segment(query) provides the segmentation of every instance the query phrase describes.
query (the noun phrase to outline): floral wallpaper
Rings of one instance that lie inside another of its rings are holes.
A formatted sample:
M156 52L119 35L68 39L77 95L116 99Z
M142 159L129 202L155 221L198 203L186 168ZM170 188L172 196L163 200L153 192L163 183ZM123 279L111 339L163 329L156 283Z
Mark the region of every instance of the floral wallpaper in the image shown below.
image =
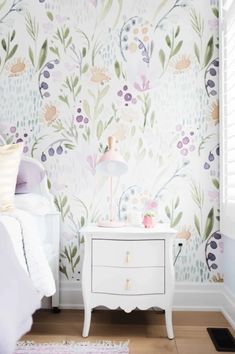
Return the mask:
M218 91L218 0L4 0L0 0L0 103L1 107L0 130L9 142L25 141L24 153L41 161L47 171L48 183L62 217L60 270L62 279L79 281L83 240L79 236L79 229L87 223L107 217L109 197L109 180L95 170L97 161L106 148L108 136L115 135L120 152L128 162L128 173L114 180L114 204L116 217L131 223L137 223L145 211L154 210L158 222L167 222L176 229L179 237L186 240L184 249L176 264L176 277L178 281L206 282L224 280L220 260L223 250L219 228L219 178L218 165L219 155L218 134L219 114Z

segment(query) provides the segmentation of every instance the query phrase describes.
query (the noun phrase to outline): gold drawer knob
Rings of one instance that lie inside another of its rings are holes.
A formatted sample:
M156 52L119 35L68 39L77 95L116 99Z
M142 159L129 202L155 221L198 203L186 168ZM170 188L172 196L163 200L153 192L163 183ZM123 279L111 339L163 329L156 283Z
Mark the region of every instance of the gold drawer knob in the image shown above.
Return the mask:
M125 290L130 290L131 286L131 284L130 279L126 279L125 286Z
M126 253L125 262L128 264L130 261L130 253L128 250Z

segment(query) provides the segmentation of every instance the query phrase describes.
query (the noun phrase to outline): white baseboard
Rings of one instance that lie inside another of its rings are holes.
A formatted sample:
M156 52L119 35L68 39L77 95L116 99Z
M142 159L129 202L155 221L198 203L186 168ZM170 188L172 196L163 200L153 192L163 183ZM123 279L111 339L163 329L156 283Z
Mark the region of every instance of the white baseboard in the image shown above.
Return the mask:
M222 312L226 318L233 328L234 330L235 328L235 296L225 285L224 288L223 294L224 296L223 301Z
M180 311L221 311L234 329L235 329L235 296L231 293L229 289L225 287L223 283L183 283L177 282L176 284L173 305L173 310ZM82 296L81 283L69 281L62 281L60 284L61 288L60 293L60 309L83 309L83 300ZM44 301L43 307L48 307Z

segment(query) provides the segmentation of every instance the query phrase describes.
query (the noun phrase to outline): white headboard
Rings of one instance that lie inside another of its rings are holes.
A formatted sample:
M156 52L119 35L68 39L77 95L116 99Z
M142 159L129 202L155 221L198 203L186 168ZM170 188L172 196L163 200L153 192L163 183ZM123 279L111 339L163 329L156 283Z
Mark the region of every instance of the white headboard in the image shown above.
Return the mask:
M33 192L41 195L47 198L50 202L52 208L52 212L56 212L58 211L54 203L54 197L50 192L48 186L47 180L47 176L45 173L45 176L38 187ZM37 160L31 157L25 156L23 154L22 159L23 160L29 162L35 165L39 166L44 170L45 170L43 165ZM0 133L0 145L5 145L6 143L6 142L2 135Z

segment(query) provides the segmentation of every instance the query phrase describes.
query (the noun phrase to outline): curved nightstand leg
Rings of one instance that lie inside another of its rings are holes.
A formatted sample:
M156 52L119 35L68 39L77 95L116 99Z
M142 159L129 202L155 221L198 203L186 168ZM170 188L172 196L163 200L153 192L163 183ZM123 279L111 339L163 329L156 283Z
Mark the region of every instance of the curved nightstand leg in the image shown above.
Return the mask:
M88 337L90 327L91 319L91 313L92 309L86 306L85 305L84 312L84 320L82 336L84 337Z
M170 309L165 309L165 321L166 323L167 335L169 339L173 339L174 337L174 335L172 323L172 310Z

